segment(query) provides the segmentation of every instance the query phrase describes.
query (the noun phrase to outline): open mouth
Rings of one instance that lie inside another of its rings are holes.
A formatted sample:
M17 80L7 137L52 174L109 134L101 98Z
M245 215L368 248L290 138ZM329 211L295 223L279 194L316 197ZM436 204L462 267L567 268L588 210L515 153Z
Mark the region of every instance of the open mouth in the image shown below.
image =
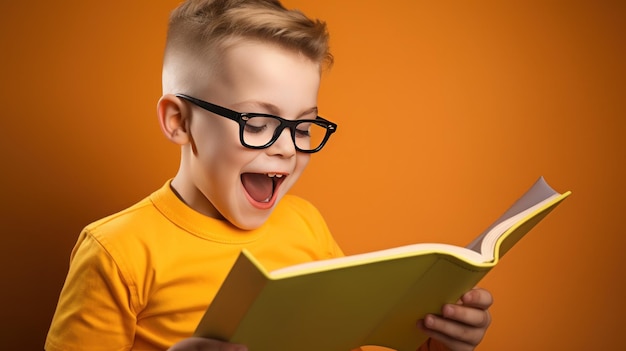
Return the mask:
M260 205L271 206L275 200L277 191L280 185L285 180L286 175L275 173L243 173L241 176L241 180L244 188L247 193L249 198Z

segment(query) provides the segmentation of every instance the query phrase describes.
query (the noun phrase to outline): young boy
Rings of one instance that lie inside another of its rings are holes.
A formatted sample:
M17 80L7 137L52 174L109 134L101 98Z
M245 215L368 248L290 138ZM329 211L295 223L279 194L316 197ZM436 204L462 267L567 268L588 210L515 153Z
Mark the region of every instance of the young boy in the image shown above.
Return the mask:
M270 270L298 263L335 257L343 255L321 216L311 204L287 193L306 167L312 153L320 151L337 127L334 123L317 116L317 98L322 68L332 63L325 24L307 18L299 12L286 10L277 0L199 0L182 3L173 13L170 20L163 69L163 93L157 108L160 125L167 138L182 147L178 173L161 188L132 207L91 224L83 230L73 251L69 271L46 342L46 350L246 350L245 346L198 338L189 338L241 249L246 247ZM490 322L491 295L486 290L476 289L466 294L458 304L444 306L442 316L429 316L416 324L432 337L420 350L471 350L480 342Z

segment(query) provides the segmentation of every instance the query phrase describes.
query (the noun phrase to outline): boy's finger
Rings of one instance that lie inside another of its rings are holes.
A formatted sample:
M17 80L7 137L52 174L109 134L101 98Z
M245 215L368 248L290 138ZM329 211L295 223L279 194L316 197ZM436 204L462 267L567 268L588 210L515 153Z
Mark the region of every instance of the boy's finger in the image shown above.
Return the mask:
M448 304L443 307L442 314L444 318L455 321L474 328L482 328L486 329L491 323L491 317L488 311L464 305L460 305Z
M471 350L481 341L484 336L484 329L472 327L458 322L434 315L427 315L420 325L418 324L419 327L423 328L424 332L431 337L435 338L446 344L452 349L456 350L467 349Z
M493 302L494 302L493 297L487 290L480 288L474 288L462 296L461 299L462 305L476 308L485 310L492 306Z

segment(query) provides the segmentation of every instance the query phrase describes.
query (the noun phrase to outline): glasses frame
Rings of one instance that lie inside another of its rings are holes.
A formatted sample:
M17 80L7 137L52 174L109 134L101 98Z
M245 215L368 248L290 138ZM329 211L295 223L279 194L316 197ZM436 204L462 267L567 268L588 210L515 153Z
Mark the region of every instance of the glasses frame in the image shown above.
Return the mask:
M241 144L245 147L253 149L264 149L269 147L277 141L285 127L289 129L295 149L300 152L307 153L314 153L319 151L323 148L330 137L337 130L337 124L318 116L314 119L288 120L281 117L269 114L257 113L242 113L205 101L193 97L185 94L175 94L176 97L183 99L205 110L226 118L230 119L238 123L240 127L239 135ZM252 117L263 117L277 119L280 123L275 130L271 140L266 144L259 146L249 145L244 140L244 132L246 123ZM313 123L326 129L326 133L321 143L315 149L309 150L302 149L297 146L295 138L296 128L301 123Z

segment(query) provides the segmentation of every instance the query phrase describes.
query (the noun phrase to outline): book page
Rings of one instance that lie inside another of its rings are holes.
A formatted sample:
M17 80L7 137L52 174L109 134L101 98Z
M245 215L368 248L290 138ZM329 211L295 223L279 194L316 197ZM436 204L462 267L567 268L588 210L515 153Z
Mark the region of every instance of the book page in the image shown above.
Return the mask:
M514 223L505 226L504 231L500 225L500 224L511 219L513 217L541 202L555 195L561 195L548 185L543 177L540 177L533 185L530 189L525 192L509 209L492 224L482 233L469 244L466 247L471 250L478 252L481 252L482 242L485 236L486 236L490 233L495 233L496 238Z
M404 257L437 252L439 253L448 254L459 257L465 260L480 263L484 262L484 258L477 252L461 247L447 244L437 243L418 243L404 246L348 256L316 261L308 262L279 269L270 272L271 278L282 278L288 276L342 268L366 263L397 259Z
M488 234L484 236L481 244L480 251L481 255L485 258L486 261L490 261L494 259L494 252L496 243L502 234L519 222L536 211L540 209L560 195L553 195L548 198L529 208L501 222L491 229Z

